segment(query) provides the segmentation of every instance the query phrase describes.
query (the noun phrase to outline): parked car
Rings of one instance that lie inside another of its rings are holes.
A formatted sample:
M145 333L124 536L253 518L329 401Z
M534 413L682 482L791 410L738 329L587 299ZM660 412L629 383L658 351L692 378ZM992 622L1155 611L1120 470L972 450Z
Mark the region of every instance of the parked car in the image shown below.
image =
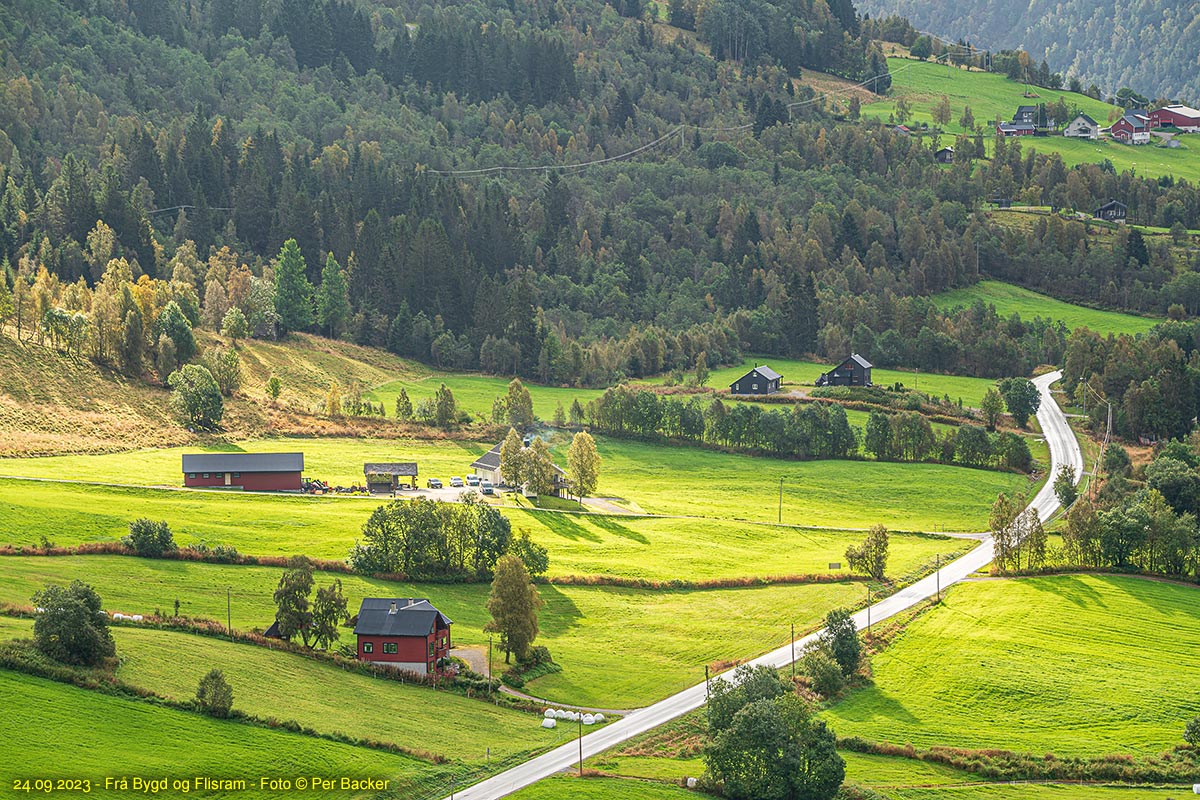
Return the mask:
M427 487L433 489L443 489L443 484L441 480L435 478L431 478L427 480Z
M462 477L457 476L453 476L450 480L450 486L456 488L461 488L465 485Z
M466 478L466 482L468 486L477 487L480 485L480 477L477 475L468 475Z
M492 483L488 480L483 480L480 485L481 491L483 495L494 495L494 488Z

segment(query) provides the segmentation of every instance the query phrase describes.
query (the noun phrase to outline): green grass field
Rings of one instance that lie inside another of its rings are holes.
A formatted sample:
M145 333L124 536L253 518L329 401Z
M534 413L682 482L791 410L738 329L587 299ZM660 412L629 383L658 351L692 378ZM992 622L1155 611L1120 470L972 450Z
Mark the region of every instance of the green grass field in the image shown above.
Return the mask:
M954 402L961 398L967 406L977 407L987 389L995 386L996 382L992 379L945 375L922 372L873 368L872 373L873 383L878 386L890 385L899 382L908 388L915 389L939 397L949 395ZM769 365L782 375L784 390L812 387L821 374L836 366L836 362L818 363L768 356L759 356L746 359L739 364L713 370L707 385L715 389L724 389L756 365Z
M527 691L556 701L606 708L633 708L650 702L701 680L705 664L751 657L786 642L793 622L798 632L814 627L829 609L858 604L866 591L859 582L816 585L768 586L742 589L654 591L605 587L539 586L543 600L538 643L546 645L564 670L529 683ZM177 597L183 614L224 620L229 587L234 628L266 627L275 615L271 596L282 570L278 568L227 566L106 556L73 557L4 557L0 562L0 601L28 604L33 593L49 582L65 583L77 577L95 586L108 610L130 613L170 612ZM427 597L454 621L451 638L456 645L487 645L487 585L421 585L318 573L318 587L340 576L352 611L364 596ZM496 653L496 673L502 669L503 653Z
M480 419L490 419L493 401L496 397L506 395L510 378L467 373L432 372L426 375L394 380L375 387L364 393L364 399L377 403L383 402L390 417L394 415L395 401L403 387L415 407L420 400L431 398L443 382L452 391L460 408ZM546 420L552 420L557 404L561 403L565 412L569 411L572 401L578 399L581 405L602 394L603 390L554 387L523 381L530 392L536 417Z
M1181 138L1182 147L1169 149L1152 145L1133 146L1103 139L1092 141L1066 138L1061 136L1035 137L1021 137L1022 148L1046 153L1057 152L1062 156L1064 164L1069 168L1078 164L1110 161L1117 172L1133 171L1142 176L1157 177L1168 176L1193 182L1200 181L1200 135L1186 135ZM994 148L994 139L988 139L987 143L989 156Z
M1041 103L1052 104L1063 98L1069 108L1078 107L1106 127L1110 113L1121 113L1116 107L1080 94L1037 87L1029 87L1038 96L1031 98L1024 97L1026 86L998 74L966 70L932 63L894 57L887 60L892 75L892 88L887 98L863 106L861 114L886 119L895 112L896 100L904 96L913 110L912 119L908 124L924 122L932 124L931 110L944 94L949 100L952 114L950 123L944 128L951 134L964 132L959 122L964 106L970 106L977 123L986 124L999 116L1002 120L1011 120L1018 106Z
M969 583L954 588L942 606L918 618L897 641L873 660L874 686L856 691L824 713L837 734L926 747L937 745L1093 756L1111 753L1152 754L1182 742L1183 725L1200 711L1200 674L1189 668L1200 645L1200 610L1196 588L1134 578L1073 576Z
M656 782L633 779L606 777L592 777L580 778L569 775L558 775L536 783L508 796L514 800L562 800L567 797L573 800L682 800L696 797L695 793L683 788Z
M452 760L479 765L486 763L488 748L497 760L530 753L571 739L569 728L550 731L540 728L540 717L424 687L402 684L352 673L304 657L204 636L162 630L115 627L113 632L121 662L116 674L121 681L179 701L194 697L198 680L210 669L221 669L234 688L235 708L265 718L296 721L323 733L340 732L351 736L383 741L444 756ZM0 636L28 638L32 635L32 620L3 619ZM347 631L343 635L349 642L354 639Z
M1029 320L1036 316L1064 322L1071 329L1084 326L1100 334L1135 334L1147 331L1160 321L1152 318L1117 312L1093 309L1072 304L1013 285L997 281L985 280L971 286L941 293L933 298L939 308L945 310L969 306L979 301L995 307L998 314L1006 317L1018 312L1024 320Z
M257 788L259 779L318 775L326 777L357 776L406 781L403 786L429 772L432 766L414 759L285 732L217 720L136 701L114 697L0 669L0 778L7 794L16 779L69 778L92 780L93 789L89 796L128 797L132 792L103 791L103 778L116 776L181 779L203 776L246 780ZM279 797L279 792L226 792L229 797ZM350 797L352 793L339 791L329 796ZM183 796L169 790L161 796Z

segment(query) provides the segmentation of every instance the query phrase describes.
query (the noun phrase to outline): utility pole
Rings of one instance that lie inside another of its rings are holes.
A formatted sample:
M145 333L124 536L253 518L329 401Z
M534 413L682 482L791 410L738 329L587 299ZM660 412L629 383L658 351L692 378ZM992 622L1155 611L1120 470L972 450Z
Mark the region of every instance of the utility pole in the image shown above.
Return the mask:
M778 522L780 525L782 521L782 506L783 494L784 478L782 475L780 478L779 499Z
M231 587L227 587L227 633L232 639L231 624Z
M940 553L935 555L935 561L936 565L935 570L935 575L937 587L937 602L940 603Z
M487 666L487 671L489 691L489 696L493 696L493 691L491 682L492 676L492 645L493 637L489 633L488 661Z
M705 664L705 679L706 699L707 703L709 696L709 683L710 679L709 670L709 665Z
M791 625L791 676L794 681L795 675L795 663L796 659L795 654L795 641L794 622Z
M583 761L582 738L582 712L574 712L579 714L578 725L579 734L578 738L579 748L579 776L582 777L583 771Z
M869 585L867 587L867 608L868 630L868 636L871 637L871 593Z

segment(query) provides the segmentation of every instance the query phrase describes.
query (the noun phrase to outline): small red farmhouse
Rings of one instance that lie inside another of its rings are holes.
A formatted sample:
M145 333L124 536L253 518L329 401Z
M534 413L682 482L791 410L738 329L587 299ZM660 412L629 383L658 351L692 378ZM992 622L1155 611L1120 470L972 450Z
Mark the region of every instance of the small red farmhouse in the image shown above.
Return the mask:
M1179 104L1172 104L1152 111L1149 116L1152 127L1174 126L1185 132L1200 132L1200 110Z
M406 598L365 598L362 603L355 628L358 644L357 656L359 660L424 674L432 672L440 659L447 657L450 649L450 626L452 622L426 599Z
M1127 143L1138 144L1145 144L1150 142L1150 118L1144 114L1134 111L1126 111L1124 115L1111 125L1110 132L1114 138Z
M302 487L302 476L304 465L304 453L207 453L182 455L182 467L186 487L223 487L262 491L300 491Z

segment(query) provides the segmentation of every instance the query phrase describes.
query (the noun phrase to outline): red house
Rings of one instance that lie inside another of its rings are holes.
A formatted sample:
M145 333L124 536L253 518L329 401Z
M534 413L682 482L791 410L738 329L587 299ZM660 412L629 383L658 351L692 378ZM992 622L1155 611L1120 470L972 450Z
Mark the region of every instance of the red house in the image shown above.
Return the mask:
M1111 125L1110 132L1114 138L1127 143L1138 144L1145 144L1150 142L1150 118L1144 114L1133 111L1126 111L1124 115Z
M302 476L304 465L304 453L207 453L182 455L182 465L185 487L219 487L258 491L300 491L302 487Z
M1156 128L1164 126L1174 126L1185 132L1200 132L1200 111L1181 104L1172 104L1150 112L1149 116L1151 126Z
M447 657L450 649L450 626L452 622L425 599L407 598L365 598L362 603L354 632L357 637L357 656L359 660L428 675L435 669L439 660Z

